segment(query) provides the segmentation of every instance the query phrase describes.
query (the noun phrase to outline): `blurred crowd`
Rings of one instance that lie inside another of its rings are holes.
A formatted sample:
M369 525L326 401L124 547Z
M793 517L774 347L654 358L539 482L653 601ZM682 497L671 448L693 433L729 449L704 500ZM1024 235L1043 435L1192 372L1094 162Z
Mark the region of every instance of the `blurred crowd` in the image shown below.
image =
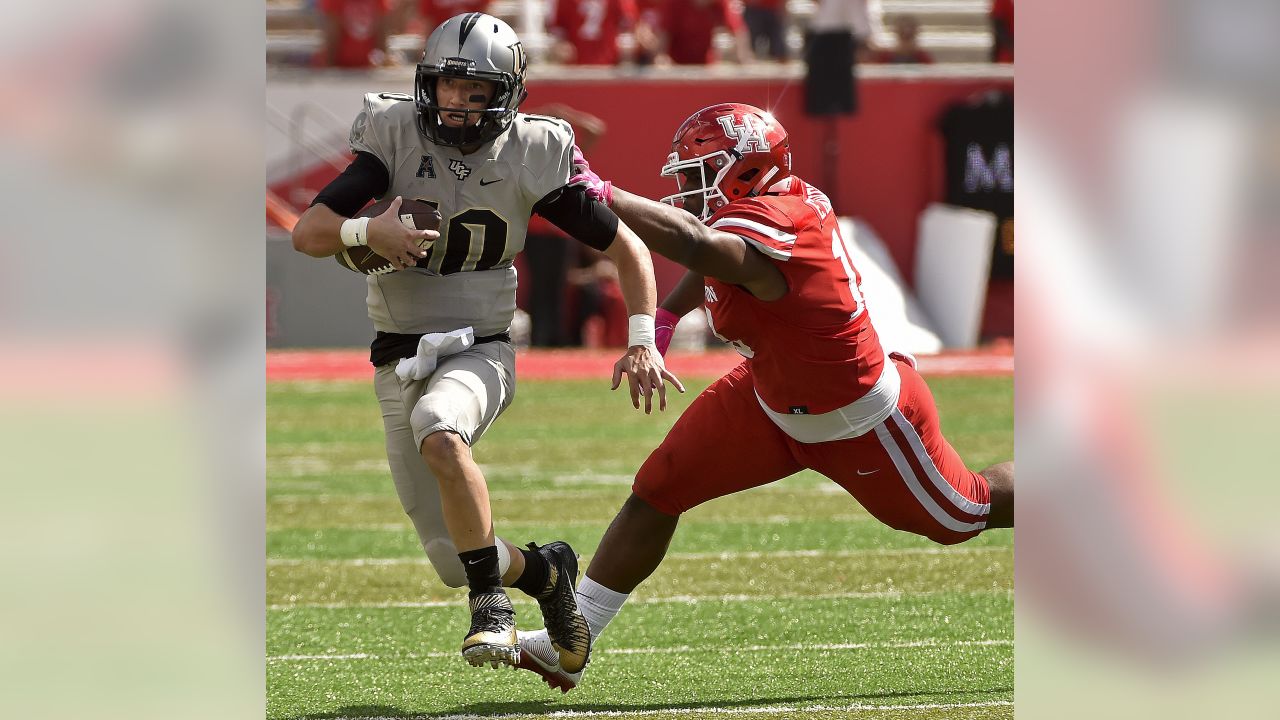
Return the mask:
M937 60L1013 62L1013 0L991 0L987 13L974 18L972 26L953 33L956 14L972 10L972 3L920 3L917 14L909 3L884 8L877 0L557 0L267 0L268 57L276 63L359 68L415 63L424 38L437 24L459 13L482 11L503 17L535 42L525 42L541 61L568 65L657 67L762 62L786 63L802 56L807 32L826 13L847 17L857 41L858 63L929 64ZM960 37L959 45L968 47L977 39L984 47L957 51L949 37ZM930 45L943 49L950 57L936 58Z
M626 67L630 69L756 64L760 68L805 65L805 112L812 117L841 117L859 112L854 65L931 65L936 63L1013 62L1013 0L668 0L267 0L268 60L272 60L272 32L300 39L292 55L275 53L277 63L323 68L412 67L420 57L427 35L447 19L467 12L486 12L504 18L517 28L535 67L560 66ZM1012 337L1012 98L983 95L957 102L937 124L945 167L934 173L946 176L945 202L995 213L999 226L981 335L984 340ZM615 271L608 260L572 242L554 226L533 219L523 260L529 271L520 299L528 343L537 346L612 346L626 340L626 314ZM582 110L561 105L524 108L530 112L569 119L585 152L607 132L606 121ZM840 157L824 154L821 185L838 198ZM301 181L284 200L304 208L318 188ZM959 35L970 45L962 54L955 51ZM816 145L828 154L835 145L828 140Z

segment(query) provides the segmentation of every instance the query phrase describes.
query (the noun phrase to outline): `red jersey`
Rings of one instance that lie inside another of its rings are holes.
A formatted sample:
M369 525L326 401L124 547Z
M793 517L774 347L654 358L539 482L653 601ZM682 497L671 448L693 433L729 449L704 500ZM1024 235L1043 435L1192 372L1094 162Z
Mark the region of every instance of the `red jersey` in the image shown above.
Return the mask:
M661 29L668 39L667 53L675 64L710 64L716 60L712 42L715 28L723 26L732 32L740 31L744 24L739 10L732 6L730 0L709 0L703 3L668 2L663 9Z
M636 0L636 4L639 20L647 23L656 28L660 27L664 9L668 0Z
M432 29L450 18L460 14L475 12L488 12L490 0L419 0L419 12L422 17L429 18L434 24Z
M773 187L769 194L731 202L707 222L714 229L740 236L772 260L785 277L789 291L776 301L763 302L742 288L709 278L705 279L705 307L712 331L749 359L757 394L767 408L784 415L818 415L847 407L870 393L885 372L886 357L864 305L859 276L826 195L794 176ZM897 386L886 390L896 400Z
M563 38L575 47L575 65L616 65L619 60L617 41L620 30L634 25L637 15L635 0L558 0L555 13L549 26L559 30Z
M332 17L339 27L339 40L332 63L341 67L367 67L371 65L370 54L377 46L377 25L390 10L389 0L320 0L318 6L320 11Z

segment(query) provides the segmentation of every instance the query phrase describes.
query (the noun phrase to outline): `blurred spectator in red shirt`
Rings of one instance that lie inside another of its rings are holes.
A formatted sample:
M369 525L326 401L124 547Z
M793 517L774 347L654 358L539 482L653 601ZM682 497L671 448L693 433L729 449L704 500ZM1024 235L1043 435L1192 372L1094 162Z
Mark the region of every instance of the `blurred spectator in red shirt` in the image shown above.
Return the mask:
M666 0L636 0L638 14L634 36L636 45L634 61L639 65L652 65L663 52L661 34L662 18Z
M317 4L324 32L324 47L316 58L316 64L344 67L369 67L390 62L386 46L388 22L391 9L390 0L319 0Z
M488 12L491 0L418 0L418 13L424 27L423 36L429 35L434 29L448 19L457 15L472 12ZM407 8L411 3L407 0L403 3Z
M994 38L992 50L992 62L1001 63L1014 63L1014 0L994 0L990 9L990 16Z
M914 16L906 15L899 15L894 22L894 31L897 37L896 47L878 50L873 56L873 61L877 63L896 64L931 64L935 61L930 54L919 47L918 42L919 22Z
M445 21L457 15L473 12L488 12L492 0L392 0L395 5L388 33L393 34L409 34L417 39L416 52L420 54L425 44L426 37L437 27Z
M637 10L634 0L557 0L554 14L548 22L548 29L559 41L555 49L556 58L562 62L583 65L615 65L619 62L618 35L621 30L632 28L636 22Z
M713 45L714 30L723 27L734 35L735 52L732 57L738 62L745 63L750 61L749 38L738 7L732 0L669 0L664 7L659 28L665 49L665 55L659 58L659 62L668 61L675 64L693 65L715 63L716 55Z
M786 42L786 0L743 0L743 18L749 30L752 48L756 58L786 61L788 54Z

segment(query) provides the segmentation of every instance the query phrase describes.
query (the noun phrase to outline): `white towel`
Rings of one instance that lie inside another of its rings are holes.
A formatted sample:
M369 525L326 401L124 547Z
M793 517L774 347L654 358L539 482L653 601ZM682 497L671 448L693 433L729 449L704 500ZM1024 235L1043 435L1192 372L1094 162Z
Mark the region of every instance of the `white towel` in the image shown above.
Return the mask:
M397 375L403 380L421 380L431 375L437 366L438 358L444 357L464 351L474 344L474 335L473 328L469 326L447 333L431 333L423 335L419 342L416 355L399 361L396 368Z

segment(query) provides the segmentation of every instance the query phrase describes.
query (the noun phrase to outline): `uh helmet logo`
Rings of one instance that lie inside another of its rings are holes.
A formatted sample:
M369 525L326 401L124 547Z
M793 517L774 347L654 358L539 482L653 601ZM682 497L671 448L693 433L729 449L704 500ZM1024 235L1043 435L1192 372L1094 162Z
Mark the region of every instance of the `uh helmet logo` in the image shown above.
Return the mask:
M754 115L742 115L742 123L736 123L733 115L728 114L717 117L717 121L725 133L726 137L737 140L736 151L741 154L749 152L766 152L770 149L770 145L765 135L766 127L763 121Z

